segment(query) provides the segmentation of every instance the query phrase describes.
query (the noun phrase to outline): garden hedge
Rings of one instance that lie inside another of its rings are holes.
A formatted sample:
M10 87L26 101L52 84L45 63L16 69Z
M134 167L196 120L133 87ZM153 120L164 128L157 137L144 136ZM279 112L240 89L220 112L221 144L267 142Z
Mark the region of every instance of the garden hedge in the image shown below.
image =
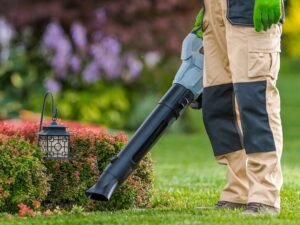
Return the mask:
M66 124L72 134L71 143L71 158L68 160L55 160L39 159L47 169L45 177L49 177L48 183L50 188L45 198L42 199L42 205L47 208L54 208L58 206L69 210L73 205L82 206L87 210L110 210L127 209L133 207L145 207L149 206L152 186L152 161L149 155L143 160L133 175L129 178L127 182L118 189L110 201L105 203L89 200L85 195L85 190L94 184L101 173L111 158L119 152L127 140L125 133L119 133L115 135L109 134L104 128L76 126L78 124ZM20 140L20 143L35 145L37 137L38 123L31 123L6 121L0 123L0 133L9 136L16 141L16 137L26 139L29 143ZM32 150L38 153L40 150L33 146ZM18 145L21 153L24 145ZM7 148L4 142L2 147ZM28 201L33 200L29 197ZM41 200L40 198L35 200Z
M42 156L43 154L40 149L24 140L14 137L10 137L0 134L0 212L13 212L17 210L17 206L19 203L30 204L34 201L42 201L46 196L50 189L49 182L49 177L46 173L46 168L43 164Z

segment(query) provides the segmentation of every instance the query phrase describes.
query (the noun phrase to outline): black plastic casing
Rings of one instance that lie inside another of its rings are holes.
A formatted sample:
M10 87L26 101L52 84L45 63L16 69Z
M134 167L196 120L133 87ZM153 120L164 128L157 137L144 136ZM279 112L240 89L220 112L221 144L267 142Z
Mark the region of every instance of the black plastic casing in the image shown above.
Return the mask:
M179 84L174 84L163 97L155 108L135 133L131 139L118 155L112 159L110 163L100 177L97 183L85 193L90 198L95 200L108 201L117 187L123 183L134 170L138 164L150 150L153 145L157 142L168 126L170 126L173 122L179 118L182 113L194 99L194 95L190 90Z

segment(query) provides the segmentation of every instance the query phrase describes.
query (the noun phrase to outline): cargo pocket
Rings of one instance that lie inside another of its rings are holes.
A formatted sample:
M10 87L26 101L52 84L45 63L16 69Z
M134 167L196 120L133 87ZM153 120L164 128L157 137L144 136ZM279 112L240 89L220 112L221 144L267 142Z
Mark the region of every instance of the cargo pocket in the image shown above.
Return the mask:
M258 35L259 36L250 36L248 40L248 78L256 78L269 77L276 80L279 72L280 64L280 37L274 36L263 37Z

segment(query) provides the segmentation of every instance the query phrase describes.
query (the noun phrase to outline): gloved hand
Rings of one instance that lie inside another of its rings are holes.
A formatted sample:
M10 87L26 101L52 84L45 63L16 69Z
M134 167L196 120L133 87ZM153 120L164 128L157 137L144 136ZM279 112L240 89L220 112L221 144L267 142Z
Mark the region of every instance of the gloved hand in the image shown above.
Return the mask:
M203 31L202 26L204 14L204 12L202 8L197 15L195 23L193 27L192 33L196 34L198 38L202 38L201 39L203 38Z
M281 0L255 0L254 14L253 18L255 30L259 33L262 29L265 31L269 28L270 28L272 24L277 24L279 21L281 17Z

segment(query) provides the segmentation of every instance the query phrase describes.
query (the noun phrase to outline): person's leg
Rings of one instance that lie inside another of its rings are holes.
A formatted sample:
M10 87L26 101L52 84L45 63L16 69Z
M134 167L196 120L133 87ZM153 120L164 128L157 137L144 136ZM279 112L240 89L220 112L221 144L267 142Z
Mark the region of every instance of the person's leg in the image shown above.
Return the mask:
M266 32L256 33L253 27L233 26L228 22L226 23L228 50L229 58L235 94L236 94L241 115L243 134L243 140L248 159L247 164L247 174L249 181L249 185L248 203L255 202L275 207L280 209L280 189L282 185L282 176L280 162L282 151L282 131L280 115L280 100L279 93L276 87L276 82L279 70L281 26L275 25Z
M216 159L219 163L227 165L227 177L228 181L220 197L220 201L225 201L237 203L247 203L248 189L248 181L246 175L246 160L245 153L242 146L240 134L236 120L235 105L235 100L227 53L225 22L224 24L225 14L223 0L212 1L206 0L205 3L204 29L204 53L205 59L203 105L203 117L205 126L213 148Z
M222 164L227 165L227 183L223 190L221 194L220 201L225 201L246 204L248 200L248 187L249 187L246 175L246 155L244 150L240 150L242 151L237 151L216 157L219 163Z

